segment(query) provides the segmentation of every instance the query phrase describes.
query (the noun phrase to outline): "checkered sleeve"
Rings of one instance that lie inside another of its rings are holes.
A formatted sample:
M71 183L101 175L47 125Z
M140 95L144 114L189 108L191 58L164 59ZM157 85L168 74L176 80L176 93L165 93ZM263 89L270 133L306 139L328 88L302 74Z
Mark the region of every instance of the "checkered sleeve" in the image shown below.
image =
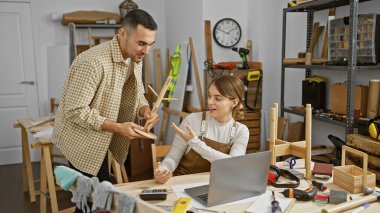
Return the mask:
M138 102L136 116L137 118L141 118L141 116L139 114L140 109L145 106L149 106L149 105L146 99L144 94L145 92L144 85L142 81L142 75L141 77L142 71L142 63L140 63L135 65L136 68L134 69L137 69L135 73L137 73L136 77L137 81L137 104Z
M90 106L99 85L102 79L102 71L100 68L96 68L91 62L78 60L74 62L70 70L67 91L67 101L65 106L67 114L67 119L85 128L94 130L101 131L101 126L105 119L105 117L102 117L97 109Z

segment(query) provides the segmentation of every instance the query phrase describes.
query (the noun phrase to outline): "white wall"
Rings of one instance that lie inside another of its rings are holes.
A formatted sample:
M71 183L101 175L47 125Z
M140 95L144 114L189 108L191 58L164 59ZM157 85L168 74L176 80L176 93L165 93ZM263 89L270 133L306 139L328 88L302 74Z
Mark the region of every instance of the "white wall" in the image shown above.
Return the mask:
M56 0L32 0L32 16L33 34L35 46L36 64L39 99L40 115L47 115L49 108L49 96L59 97L56 91L60 91L63 83L65 79L61 79L61 82L57 81L57 85L49 84L48 79L48 75L54 73L54 71L48 69L48 58L54 56L47 56L47 49L69 44L69 34L68 27L64 26L58 21L53 21L51 17L51 13L60 14L81 10L99 10L119 13L119 4L123 1L119 0L81 0L83 1L69 0L62 1ZM163 1L135 0L139 7L149 12L155 19L159 27L155 45L154 48L159 48L164 49L166 45L165 42L165 22L164 18L165 14ZM79 43L87 43L87 30L78 30ZM105 34L112 34L113 30L97 30L94 34L98 33ZM62 67L68 66L67 64L63 64ZM166 60L164 56L162 60ZM49 92L49 90L54 92Z
M253 40L253 51L252 58L262 62L264 74L263 83L263 111L262 146L269 135L269 109L272 103L280 101L282 15L282 11L289 0L238 0L234 1L224 0L158 0L154 1L144 0L135 0L140 7L150 12L157 22L159 27L155 48L160 48L164 67L166 46L173 53L177 44L182 44L182 56L181 75L187 74L186 50L189 36L193 38L196 56L201 82L204 83L203 74L205 55L204 28L203 24L204 20L211 20L211 27L221 18L230 17L236 20L240 23L243 32L241 40L237 46L245 46L247 39ZM48 60L47 49L52 46L68 45L69 38L67 27L56 21L52 21L50 17L52 12L61 13L78 10L104 10L118 13L118 6L121 0L84 0L80 1L70 0L63 1L53 0L32 0L32 18L35 44L36 62L40 110L41 115L46 114L48 110L49 88L54 87L50 91L60 91L60 85L48 85L48 74L53 71L47 69ZM295 57L298 52L305 50L306 26L306 14L288 14L287 28L286 57ZM304 77L304 70L292 69L287 69L285 101L285 105L301 105L302 90L301 82ZM344 137L344 128L313 120L313 145L322 144L328 144L326 135L331 134ZM239 55L234 52L220 47L213 41L213 54L215 62L224 61L240 61ZM313 71L313 73L326 76L330 83L345 81L346 77L345 72L337 72ZM360 13L378 12L380 5L380 1L371 1L369 2L361 3L359 9ZM376 72L358 73L359 83L368 84L368 79L380 77ZM327 10L316 13L315 20L320 21L321 25L325 25ZM348 7L337 8L337 17L348 16ZM199 106L197 91L191 93L191 105ZM302 119L297 116L287 115L291 122ZM80 38L86 41L86 31L80 33ZM326 100L329 107L329 92ZM184 80L182 80L179 84L184 85ZM320 51L321 45L316 47ZM152 72L153 72L153 63L151 62ZM150 57L152 62L154 57Z

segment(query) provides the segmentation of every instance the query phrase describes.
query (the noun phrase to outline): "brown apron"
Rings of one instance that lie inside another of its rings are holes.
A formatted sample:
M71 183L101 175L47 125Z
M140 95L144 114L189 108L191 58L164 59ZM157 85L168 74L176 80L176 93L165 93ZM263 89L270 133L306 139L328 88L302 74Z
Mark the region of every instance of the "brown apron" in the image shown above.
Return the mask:
M199 154L192 149L190 149L190 151L184 155L183 156L180 161L179 164L176 169L173 173L174 176L181 175L191 174L204 172L208 172L210 171L211 163L207 160L205 159ZM204 132L205 133L201 133L200 139L208 146L216 150L226 154L229 154L232 144L231 142L233 138L230 137L229 142L228 144L218 142L204 137L202 136L206 133ZM202 117L202 125L204 125L206 114L207 113L203 112ZM236 120L231 130L236 127Z

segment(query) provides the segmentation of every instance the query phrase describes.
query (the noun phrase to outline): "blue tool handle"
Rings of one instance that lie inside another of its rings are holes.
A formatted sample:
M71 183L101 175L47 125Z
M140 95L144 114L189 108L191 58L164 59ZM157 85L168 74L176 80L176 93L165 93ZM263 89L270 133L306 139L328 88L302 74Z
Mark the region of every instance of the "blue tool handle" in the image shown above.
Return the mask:
M276 201L272 201L271 206L272 204L272 213L282 213L282 211L279 205L279 202L275 200Z

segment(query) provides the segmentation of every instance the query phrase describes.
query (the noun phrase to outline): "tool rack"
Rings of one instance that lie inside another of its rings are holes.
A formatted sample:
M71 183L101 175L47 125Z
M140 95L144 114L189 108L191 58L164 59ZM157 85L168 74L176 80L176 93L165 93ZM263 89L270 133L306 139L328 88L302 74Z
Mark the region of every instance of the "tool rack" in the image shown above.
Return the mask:
M350 7L350 13L349 20L350 18L349 33L349 45L348 52L349 50L348 66L311 65L286 65L282 63L281 70L281 103L280 101L281 116L284 116L284 112L304 116L305 116L305 113L299 112L290 108L285 106L284 93L285 95L285 77L287 68L296 68L305 70L305 77L311 76L311 70L315 69L318 70L339 71L343 71L347 72L347 118L346 122L336 121L313 115L313 119L320 120L329 123L346 127L346 135L352 133L353 133L355 125L354 120L354 104L355 96L354 98L355 80L356 72L380 70L380 65L378 64L374 66L356 66L357 52L357 36L354 36L357 31L358 25L358 8L359 2L372 1L370 0L315 0L306 3L300 4L296 6L283 9L282 47L282 62L285 57L285 50L287 15L288 13L299 12L307 13L307 31L306 48L309 49L313 26L314 12L331 8L349 5Z

